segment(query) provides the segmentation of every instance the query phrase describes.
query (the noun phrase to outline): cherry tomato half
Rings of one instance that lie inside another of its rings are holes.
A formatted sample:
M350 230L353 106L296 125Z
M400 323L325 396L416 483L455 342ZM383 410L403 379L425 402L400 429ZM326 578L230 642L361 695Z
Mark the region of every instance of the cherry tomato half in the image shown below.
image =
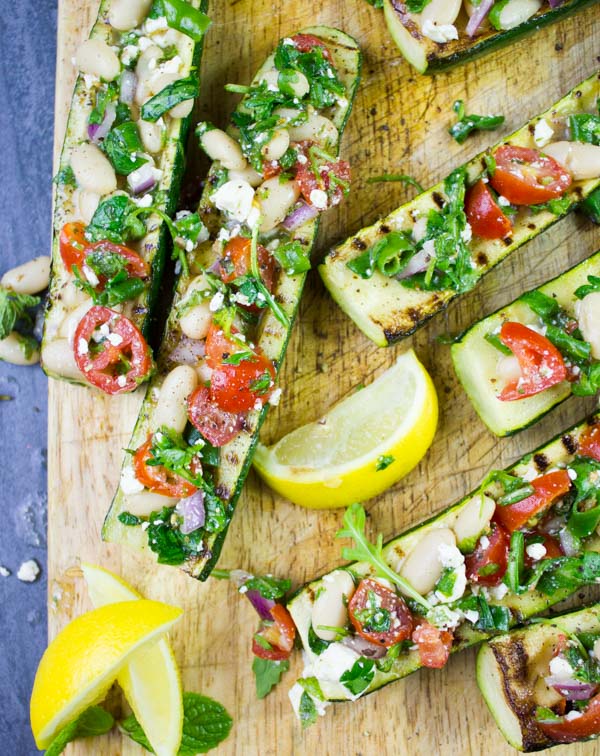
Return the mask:
M561 196L571 185L572 177L561 165L552 158L543 154L538 150L516 146L503 145L493 154L497 165L490 181L491 186L512 203L518 205L532 205L541 204Z
M133 391L145 380L149 377L153 367L153 362L149 348L141 332L128 318L106 307L93 306L84 316L77 326L74 337L74 354L77 365L89 383L109 394L116 394Z
M184 498L193 494L198 489L193 484L162 466L146 464L152 457L150 450L152 446L152 434L150 434L147 441L138 448L133 457L133 467L136 479L152 492L164 496L176 498ZM195 472L201 472L200 462L198 462Z
M205 342L205 359L208 366L213 369L220 366L224 358L241 350L242 346L226 335L221 326L211 322ZM239 332L233 325L231 331L232 336Z
M452 646L453 636L451 632L437 628L425 620L421 620L412 634L412 641L418 646L420 659L422 666L432 668L440 668L444 667L449 657Z
M64 266L71 273L73 264L81 269L86 255L85 250L88 245L85 235L85 225L80 222L71 222L65 224L61 230L59 238L59 250Z
M252 358L243 360L238 364L223 364L214 370L211 376L210 397L220 408L228 412L235 413L245 412L262 407L267 402L272 391L275 373L272 363L261 353L254 352Z
M229 240L224 249L222 258L219 263L220 278L224 283L229 284L251 272L251 239L237 236ZM259 245L257 249L257 260L261 278L268 290L272 292L276 269L276 261L264 246Z
M473 553L465 557L466 573L469 580L483 586L496 586L501 582L507 570L509 547L509 537L504 528L497 523L491 522L491 533L480 538Z
M465 202L465 210L468 221L475 236L486 239L501 239L506 237L512 232L512 224L508 217L503 213L487 185L480 179L476 184L467 191Z
M367 640L379 646L389 647L410 637L413 627L413 620L412 615L404 600L393 591L374 580L368 578L362 580L348 604L349 617L358 634Z
M194 391L188 399L188 416L193 426L215 447L221 447L228 443L239 434L243 426L243 415L227 412L217 406L210 398L210 392L207 387L201 386Z
M589 738L600 733L600 693L591 699L587 707L578 718L568 719L564 718L560 721L556 722L539 722L538 725L546 736L557 742L564 743L570 743Z
M579 440L578 453L584 456L590 457L600 462L600 423L595 424L590 426L584 431Z
M289 657L293 648L295 639L296 629L290 614L284 606L276 603L270 610L271 615L273 619L273 624L265 626L257 633L271 648L264 648L254 637L252 645L252 651L255 656L265 659L278 660L283 660Z
M316 36L311 34L301 34L296 34L291 38L293 41L296 48L303 53L309 52L316 47L320 47L323 51L323 57L331 62L331 54L323 41Z
M349 162L342 160L335 162L327 162L320 163L319 173L321 179L317 178L310 161L303 163L298 163L295 177L304 198L308 204L313 205L321 211L340 203L351 178ZM327 193L327 204L323 207L316 203L312 194L313 190L321 190Z
M522 500L513 504L504 506L498 506L494 516L503 527L511 533L516 530L521 528L535 516L547 509L560 497L567 493L571 487L571 480L566 469L550 472L535 479L530 483L534 489L534 493Z
M517 358L521 371L521 378L506 384L499 396L500 401L514 401L537 394L567 379L567 370L562 356L558 349L546 338L532 329L518 322L505 322L500 331L499 338L513 353Z
M85 257L92 253L109 254L119 255L125 259L127 263L127 272L131 277L146 278L149 274L149 266L141 257L138 253L122 245L115 244L108 241L101 241L88 245L85 250Z

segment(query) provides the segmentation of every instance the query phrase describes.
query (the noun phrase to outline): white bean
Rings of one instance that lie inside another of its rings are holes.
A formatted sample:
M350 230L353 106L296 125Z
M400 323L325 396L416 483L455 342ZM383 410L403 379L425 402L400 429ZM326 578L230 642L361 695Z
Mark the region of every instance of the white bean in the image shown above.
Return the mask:
M117 181L115 171L108 159L100 149L91 143L82 143L73 149L71 155L71 166L80 187L101 195L109 194L117 189Z
M200 384L209 384L212 376L213 369L209 367L205 360L200 360L195 368Z
M437 528L426 533L407 556L402 566L400 573L420 595L426 595L433 589L441 576L444 568L439 555L439 546L443 544L452 546L457 544L454 533L448 528Z
M0 361L5 361L17 365L24 366L36 364L39 360L39 349L33 349L30 355L26 356L21 340L20 336L16 331L12 331L9 335L0 341Z
M73 346L74 334L81 320L93 305L93 301L91 298L87 298L84 302L79 305L71 312L67 315L60 325L58 332L58 336L67 339L71 347Z
M313 631L321 640L332 641L336 640L337 635L334 631L321 629L321 626L336 627L344 627L348 621L347 601L353 595L355 588L353 579L347 571L340 569L325 576L322 581L321 591L313 604L311 618Z
M47 288L49 283L50 266L51 260L49 256L40 256L29 261L6 272L2 277L0 281L1 285L19 294L33 295Z
M499 13L499 24L501 29L506 30L514 28L520 25L529 19L541 8L544 0L510 0Z
M559 141L547 145L542 151L554 159L570 172L575 181L584 180L600 177L600 146L591 144L575 142Z
M273 177L265 181L259 188L256 195L259 203L262 218L260 228L263 233L273 229L284 219L300 196L300 190L296 180L281 181L279 177Z
M110 82L117 78L120 72L120 63L116 54L105 41L98 39L88 39L81 44L76 54L76 64L79 70L85 74L96 76L105 81Z
M578 325L584 340L590 343L592 355L593 359L600 359L600 292L593 292L588 294L576 304L576 313L578 320Z
M332 121L316 112L313 108L309 108L308 117L306 121L297 125L292 125L288 126L291 142L298 142L307 140L316 142L322 145L328 145L337 143L338 137L338 129ZM280 108L274 112L287 122L294 119L299 115L299 111L285 108Z
M61 287L59 297L61 302L66 308L70 309L79 305L88 299L88 295L73 284L71 280L67 280ZM49 320L47 322L46 328L49 324Z
M301 72L295 70L295 80L291 80L287 82L287 85L293 94L293 96L299 99L303 98L310 90L310 85L306 76Z
M110 25L115 29L119 31L128 31L140 25L148 13L152 0L112 0L108 14L108 20Z
M41 361L44 368L47 372L55 374L59 376L76 380L81 380L83 377L75 361L73 349L69 344L67 338L60 338L44 344L42 348Z
M220 161L223 166L229 170L242 171L248 166L243 155L239 143L225 132L220 129L210 129L203 134L200 140L200 146L212 160Z
M260 83L265 82L267 85L267 89L271 91L279 91L278 79L279 77L279 70L273 68L266 71L260 78Z
M156 65L163 53L162 49L156 45L152 45L143 51L138 59L136 66L136 74L138 81L135 96L135 103L141 107L151 94L149 83L150 78L155 74Z
M249 165L248 165L242 170L228 170L228 179L231 181L241 180L253 187L257 187L262 183L263 179L262 175Z
M501 355L497 361L496 370L496 375L502 384L507 384L518 380L522 377L522 373L519 361L517 357L513 355Z
M471 498L461 511L458 516L454 524L453 529L458 545L461 550L472 551L479 536L487 530L495 511L496 506L494 500L489 497L482 494L478 494Z
M183 333L190 338L200 340L205 339L207 335L212 319L213 315L209 308L210 300L208 299L199 304L189 308L180 318L180 326Z
M137 516L145 516L149 515L154 511L162 510L163 507L173 505L177 502L177 499L148 491L127 495L126 500L126 510Z
M194 369L186 365L180 365L175 368L167 375L161 387L158 401L153 414L153 427L157 429L162 426L166 426L180 433L184 431L187 421L187 400L190 394L194 391L198 384L198 378Z
M600 659L600 639L596 639L594 643L593 649L596 659Z
M179 119L187 117L191 113L193 109L194 103L194 99L189 99L183 101L169 110L168 113L172 118Z
M138 122L138 128L141 140L145 150L149 153L154 154L158 153L162 149L163 143L163 130L160 124L145 121L141 118Z
M149 80L148 85L152 94L159 94L163 89L181 78L181 74L167 72L165 73L160 73ZM169 110L169 115L174 118L183 118L190 114L193 108L194 100L190 99L183 101Z
M100 194L95 192L79 189L73 193L73 204L77 209L80 219L89 224L96 210L101 198Z
M461 9L462 4L462 0L431 0L425 7L423 11L419 15L421 23L428 20L438 25L446 25L454 23Z
M279 160L285 153L288 149L290 142L290 135L288 129L277 129L269 141L262 147L261 152L264 157L267 161Z

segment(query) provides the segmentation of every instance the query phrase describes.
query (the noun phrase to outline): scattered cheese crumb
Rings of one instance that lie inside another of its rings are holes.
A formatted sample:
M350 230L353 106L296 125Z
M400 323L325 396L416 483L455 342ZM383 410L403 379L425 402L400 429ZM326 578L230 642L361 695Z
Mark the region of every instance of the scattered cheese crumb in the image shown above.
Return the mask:
M544 119L540 119L535 125L533 138L537 147L541 148L547 145L552 139L554 135L554 131L550 124Z
M526 546L526 553L532 560L537 561L543 559L547 552L545 546L541 543L534 543Z
M276 388L272 393L268 401L268 403L272 406L278 406L279 404L282 393L282 389L280 388Z
M222 291L217 291L212 298L209 304L209 309L211 312L215 312L222 308L224 300L224 295Z
M123 492L127 495L139 493L144 490L143 484L138 481L135 475L133 468L129 466L122 469L120 482L120 486Z
M505 207L509 206L511 204L509 200L505 197L503 195L499 195L497 200L497 204L500 206Z
M22 563L19 568L17 574L18 579L23 582L35 582L35 581L40 573L40 569L36 561L31 559Z
M313 206L320 210L327 209L328 199L326 192L320 189L313 189L310 194L310 201Z
M0 576L5 577L6 577L10 576L11 572L10 570L5 567L1 565L0 566Z
M442 44L452 40L458 40L458 32L456 27L451 24L437 24L427 18L422 25L422 34L435 42Z

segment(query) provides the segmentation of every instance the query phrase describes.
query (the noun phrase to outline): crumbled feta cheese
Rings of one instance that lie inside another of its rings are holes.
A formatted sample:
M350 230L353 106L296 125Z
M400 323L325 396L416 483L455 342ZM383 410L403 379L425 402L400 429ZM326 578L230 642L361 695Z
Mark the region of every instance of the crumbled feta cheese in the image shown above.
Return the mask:
M464 564L464 556L456 546L448 544L442 543L438 545L438 557L443 567L450 569L454 569L459 567Z
M583 715L583 712L575 710L572 710L565 715L565 720L570 721L572 721L579 718Z
M567 470L570 480L576 480L577 478L577 473L574 469L568 468Z
M255 192L254 189L247 181L239 179L225 182L212 196L212 201L218 209L227 213L236 220L242 223L246 221L252 209Z
M557 656L551 659L549 667L550 673L553 677L561 679L571 679L573 675L573 669L567 660L561 656Z
M489 538L485 535L482 535L480 539L480 546L482 550L484 550L488 548L490 544Z
M143 531L146 531L150 526L150 522L146 521L145 521L141 523L141 527Z
M269 398L268 403L272 406L278 406L279 404L282 393L282 388L278 388L274 390Z
M546 120L542 118L535 125L533 138L536 145L539 148L546 146L552 139L554 135L554 131L551 125Z
M536 478L538 477L538 473L533 469L529 469L523 474L519 476L526 482L530 482Z
M123 388L127 385L127 380L125 375L121 375L117 377L117 383L119 387Z
M99 77L96 76L91 74L84 74L83 76L86 88L91 89L92 88L94 84L99 83L100 81Z
M254 228L260 221L261 217L260 209L257 205L253 203L252 207L247 217L246 222L250 228Z
M505 597L508 592L508 585L502 583L497 584L499 585L488 588L488 592L489 596L495 600L500 601Z
M99 285L99 279L93 270L84 264L82 268L85 277L91 285L95 287Z
M429 19L426 19L423 24L421 30L423 35L436 42L442 44L452 40L458 40L458 32L456 26L449 24L437 24Z
M146 194L139 198L138 199L134 198L135 204L139 207L146 208L152 205L152 194Z
M88 353L89 351L89 347L88 343L86 339L82 337L83 338L80 338L78 342L77 349L78 354L83 355Z
M470 224L466 223L465 229L461 232L461 238L464 243L467 244L472 240L472 229Z
M39 566L35 560L31 559L22 563L19 568L17 574L18 579L23 582L34 582L40 574L40 570Z
M450 609L447 605L442 604L427 613L427 620L437 628L442 629L453 630L459 625L463 618L464 614L460 611Z
M144 51L154 44L152 40L145 36L141 36L138 41L138 45L141 51Z
M306 164L308 162L308 158L302 153L298 153L297 160L298 163L302 165Z
M119 346L123 343L123 339L122 336L116 333L109 333L107 337L107 339L111 345L115 346Z
M156 18L146 18L142 28L145 34L150 34L157 31L163 31L168 29L168 25L166 17L162 16Z
M451 592L447 595L438 590L435 594L438 599L443 603L451 603L458 600L463 596L466 589L467 582L466 573L466 566L463 564L454 569L454 583Z
M130 495L142 492L144 488L143 484L136 478L133 468L131 466L127 466L122 469L120 480L120 486L122 490L126 495Z
M161 69L162 73L179 73L180 69L182 65L182 60L179 55L175 55L175 56L161 65Z
M511 204L509 200L505 197L503 195L499 195L497 199L497 203L499 206L506 207L510 205Z
M300 701L304 692L304 688L299 683L295 683L290 690L288 694L293 710L297 717L299 718ZM311 696L317 712L318 716L324 716L326 708L331 704L327 701L321 701Z
M534 543L527 546L525 550L527 554L532 560L537 561L543 559L547 552L545 546L541 543Z
M6 577L10 576L11 572L11 571L2 565L0 565L0 576L5 577Z
M475 624L479 619L479 612L478 612L474 610L465 610L464 613L465 618L472 624Z
M310 203L315 207L320 210L324 210L327 208L328 200L327 194L324 190L318 189L313 189L310 194Z
M209 304L209 310L212 312L216 312L223 307L224 299L224 295L222 291L217 291L212 298Z
M140 51L140 49L135 45L126 45L123 49L121 53L121 61L124 66L129 66L136 58Z
M320 680L334 682L338 682L343 673L351 669L354 664L361 655L339 642L334 642L327 647L312 663L312 673Z

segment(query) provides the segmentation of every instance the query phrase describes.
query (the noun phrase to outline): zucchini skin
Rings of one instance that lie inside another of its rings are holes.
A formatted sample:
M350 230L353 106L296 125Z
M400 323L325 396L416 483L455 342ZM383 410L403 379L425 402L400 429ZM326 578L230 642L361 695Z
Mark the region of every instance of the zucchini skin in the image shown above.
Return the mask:
M571 396L570 384L560 384L537 395L514 402L501 403L495 398L493 387L485 385L489 395L483 394L472 377L479 368L478 364L474 370L472 358L477 356L471 351L474 345L479 349L484 349L491 355L490 349L500 355L494 347L484 342L482 333L491 331L500 320L507 314L510 321L510 310L522 299L523 294L511 303L502 307L474 324L463 333L451 347L451 355L456 374L479 416L489 429L496 435L501 437L513 435L533 425L554 408ZM562 305L567 297L566 290L572 291L587 282L587 275L600 275L600 252L596 252L590 257L560 275L531 291L540 291L551 296L565 288L560 300ZM498 415L502 409L512 411L513 407L517 414L524 411L523 417L515 423L510 421L500 422L494 417L494 410L498 407ZM534 405L540 405L536 410L528 409Z
M231 469L217 476L216 490L224 499L227 510L227 522L225 528L217 534L210 534L205 539L205 551L202 556L184 562L179 567L193 577L203 581L207 579L217 562L251 463L259 432L268 410L268 403L251 421L251 437L246 447L244 440L237 446L236 439L222 448L221 459L227 458L229 467L235 467L235 481ZM340 31L326 27L311 27L301 32L318 36L339 52L339 70L347 84L347 105L336 121L340 137L351 113L353 103L360 79L362 56L357 44L352 38ZM276 354L269 354L274 359L277 376L280 369L298 310L301 296L307 273L289 276L282 272L274 294L284 298L283 307L289 320L289 327L283 328L270 313L266 313L261 325L261 331L280 333L276 348ZM131 533L140 529L123 526L118 520L118 514L125 509L125 499L119 486L105 520L102 532L103 540L127 543L139 549L147 548L145 541L147 536ZM169 326L173 313L167 322L162 345L158 357L158 376L149 383L145 398L133 433L130 448L134 448L145 435L145 431L152 409L152 389L165 366L171 347ZM211 190L209 173L204 195L200 202L199 214L209 223L211 207L207 206L207 213L203 213L203 197L208 197ZM319 218L312 222L310 230L310 247L314 246L319 224ZM228 460L235 456L235 464ZM176 283L176 298L179 287ZM261 347L261 336L257 343ZM245 433L238 438L246 437Z
M477 659L477 682L486 704L502 733L511 745L521 751L529 753L562 744L548 738L537 725L535 718L536 703L529 680L528 663L544 650L545 643L551 640L554 634L564 628L572 632L600 632L600 603L577 611L553 616L550 623L535 624L498 636L481 647Z
M600 423L600 413L596 413L586 420L571 427L523 457L507 468L508 473L532 462L540 474L551 466L555 461L573 457L576 452L579 435L589 426ZM581 588L571 590L564 588L549 596L534 591L518 595L507 594L505 598L493 603L508 606L514 613L513 625L520 624L526 619L540 614L559 602L567 598ZM297 628L305 652L311 653L307 640L310 623L310 613L315 596L324 575L299 588L288 600L287 607ZM403 554L418 541L410 538L421 531L426 532L432 525L448 523L474 495L477 491L472 491L450 507L407 530L384 545L384 554L393 556L396 548ZM389 672L384 673L378 670L365 695L417 671L422 666L417 652L412 651L397 658ZM457 630L451 654L490 639L491 634L476 629L468 623L463 623ZM367 576L373 572L368 564L355 562L343 566L357 579ZM347 698L329 697L324 689L326 701L347 701ZM600 539L594 539L592 545L594 551L600 551Z
M461 294L453 290L425 291L407 288L395 279L386 277L376 271L370 279L364 280L348 269L346 263L359 255L393 230L409 230L415 222L410 220L412 211L427 212L432 208L439 208L436 198L443 197L443 180L373 224L360 230L336 246L328 253L319 267L319 272L332 297L366 335L379 346L388 346L410 336ZM477 261L479 277L470 291L476 286L483 276L514 251L578 207L600 184L600 178L574 183L568 194L572 204L559 216L544 210L535 216L535 222L522 221L515 226L511 239L490 241L474 238L471 249L473 259ZM537 121L556 110L563 113L583 110L583 101L593 103L600 94L600 74L596 72L574 88L558 102L486 151L487 153L508 142L531 147L534 126ZM474 181L485 167L483 152L465 163L469 181Z

